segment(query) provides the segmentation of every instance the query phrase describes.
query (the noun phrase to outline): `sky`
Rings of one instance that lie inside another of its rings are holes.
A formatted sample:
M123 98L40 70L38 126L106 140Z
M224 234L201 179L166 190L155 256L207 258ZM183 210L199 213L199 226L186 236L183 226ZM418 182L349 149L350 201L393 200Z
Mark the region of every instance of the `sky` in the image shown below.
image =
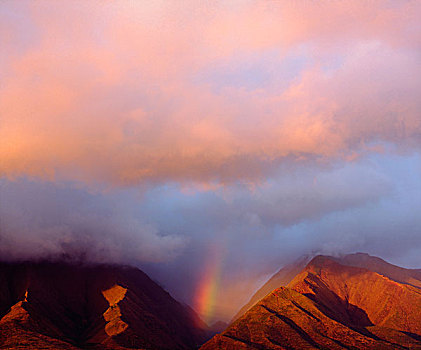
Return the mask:
M207 323L230 319L261 284L282 266L305 254L342 254L360 251L376 255L401 266L421 268L421 21L421 1L322 1L128 1L4 1L0 2L0 250L1 259L65 258L95 262L132 264L141 268L179 300L192 306Z

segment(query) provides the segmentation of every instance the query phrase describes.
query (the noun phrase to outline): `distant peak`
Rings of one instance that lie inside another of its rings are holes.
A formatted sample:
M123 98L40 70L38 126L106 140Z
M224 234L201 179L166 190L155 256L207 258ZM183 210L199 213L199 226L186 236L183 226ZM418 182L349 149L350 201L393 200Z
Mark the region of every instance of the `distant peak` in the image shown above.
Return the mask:
M308 264L306 268L311 267L320 267L327 264L336 263L333 257L324 255L318 255L311 259Z

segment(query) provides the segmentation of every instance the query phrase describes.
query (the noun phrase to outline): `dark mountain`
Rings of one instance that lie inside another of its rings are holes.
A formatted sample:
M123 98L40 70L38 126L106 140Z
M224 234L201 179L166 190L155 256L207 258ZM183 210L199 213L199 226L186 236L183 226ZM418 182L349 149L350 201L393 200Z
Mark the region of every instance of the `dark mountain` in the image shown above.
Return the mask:
M421 289L414 286L418 270L402 269L376 258L365 255L354 255L347 258L334 258L325 256L315 257L287 286L275 289L232 324L222 333L215 336L202 347L203 350L220 349L421 349ZM358 264L381 270L383 274L365 268L352 266L339 262L343 259L349 264ZM387 277L386 273L394 274L394 279ZM395 275L396 271L401 271L402 275Z
M128 267L99 265L93 266L62 263L41 262L37 263L0 263L0 348L15 349L124 349L128 348L145 349L194 349L205 339L204 325L192 310L176 301L164 290L139 269Z

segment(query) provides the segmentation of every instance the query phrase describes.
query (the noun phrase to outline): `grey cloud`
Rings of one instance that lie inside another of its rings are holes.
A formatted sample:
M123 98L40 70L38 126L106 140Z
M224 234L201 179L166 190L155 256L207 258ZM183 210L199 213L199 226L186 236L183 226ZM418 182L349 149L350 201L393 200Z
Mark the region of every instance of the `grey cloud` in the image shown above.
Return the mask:
M173 234L162 235L153 225L144 223L136 212L136 208L131 208L130 196L124 198L92 193L82 189L78 189L73 185L55 185L47 182L11 181L2 179L1 183L0 212L0 253L3 259L59 258L66 257L96 262L137 263L141 261L159 262L174 258L183 248L187 242L186 236Z

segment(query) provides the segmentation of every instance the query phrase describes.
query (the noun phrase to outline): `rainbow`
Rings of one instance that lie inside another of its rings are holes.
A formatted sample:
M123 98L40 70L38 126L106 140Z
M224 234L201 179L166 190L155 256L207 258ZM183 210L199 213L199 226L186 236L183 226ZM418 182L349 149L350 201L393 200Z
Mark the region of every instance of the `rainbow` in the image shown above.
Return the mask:
M217 244L210 246L206 257L203 271L197 287L194 299L194 308L205 323L209 325L209 322L212 321L214 314L222 269L223 257L225 250L223 246Z

